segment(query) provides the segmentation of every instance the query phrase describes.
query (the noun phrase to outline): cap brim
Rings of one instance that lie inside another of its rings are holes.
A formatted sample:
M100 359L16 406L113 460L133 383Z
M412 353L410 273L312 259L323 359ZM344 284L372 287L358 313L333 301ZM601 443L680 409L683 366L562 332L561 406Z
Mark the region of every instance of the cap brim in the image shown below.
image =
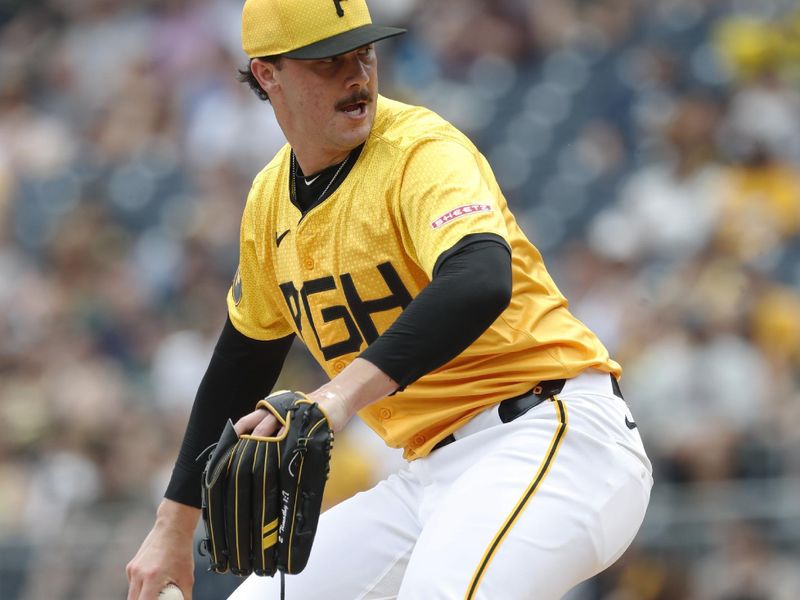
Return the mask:
M283 56L294 59L311 60L327 58L349 52L377 41L385 39L406 33L405 29L394 28L368 24L325 39L295 50L283 53Z

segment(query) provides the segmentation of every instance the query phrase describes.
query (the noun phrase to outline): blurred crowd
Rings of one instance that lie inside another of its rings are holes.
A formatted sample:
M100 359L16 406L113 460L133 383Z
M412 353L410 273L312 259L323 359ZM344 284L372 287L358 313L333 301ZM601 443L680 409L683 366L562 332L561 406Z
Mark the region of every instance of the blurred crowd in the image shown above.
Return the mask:
M575 313L596 331L625 369L622 384L655 465L654 501L638 542L616 566L575 592L581 600L778 600L800 598L800 511L796 501L800 477L800 10L794 0L372 0L374 20L410 28L409 35L379 44L381 88L385 95L431 107L466 131L489 159L526 233L540 249ZM5 600L101 600L125 595L124 566L148 531L171 469L194 395L225 317L224 298L237 265L239 219L251 178L285 141L270 109L234 78L246 63L239 46L239 0L8 0L0 5L0 595ZM337 442L327 504L333 504L397 468L401 458L356 421ZM294 348L278 385L310 390L324 379L302 348ZM204 574L199 563L196 600L218 598L237 581Z

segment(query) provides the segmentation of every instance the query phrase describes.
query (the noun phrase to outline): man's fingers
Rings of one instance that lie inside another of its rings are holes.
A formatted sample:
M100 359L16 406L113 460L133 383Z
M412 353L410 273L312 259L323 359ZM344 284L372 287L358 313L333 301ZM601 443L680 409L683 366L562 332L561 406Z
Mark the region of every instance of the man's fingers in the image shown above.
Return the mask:
M138 600L141 587L141 579L138 577L134 577L130 580L128 593L127 600Z
M237 435L241 435L251 433L254 429L268 414L266 410L260 409L259 410L252 412L238 420L234 427Z
M265 437L274 435L278 427L278 421L272 414L262 409L260 409L243 417L236 423L234 427L238 435L249 434Z
M273 415L269 414L253 429L253 435L264 437L273 436L278 428L278 421Z
M161 590L168 584L164 583L157 583L155 579L146 580L143 585L140 593L139 600L157 600Z

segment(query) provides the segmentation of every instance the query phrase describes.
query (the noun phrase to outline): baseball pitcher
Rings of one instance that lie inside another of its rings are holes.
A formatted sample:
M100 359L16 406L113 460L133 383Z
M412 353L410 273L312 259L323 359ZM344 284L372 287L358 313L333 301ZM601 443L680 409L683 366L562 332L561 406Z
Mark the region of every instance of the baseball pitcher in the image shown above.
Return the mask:
M379 96L375 42L404 32L372 24L365 0L246 0L243 11L242 42L250 63L241 76L272 108L289 143L256 175L242 216L239 267L227 296L228 317L197 395L177 462L154 526L128 568L129 600L154 600L165 585L175 583L189 599L192 586L192 534L203 510L212 569L250 575L231 597L236 600L279 599L283 573L287 599L553 599L612 564L631 543L644 518L652 483L651 466L618 382L622 370L595 335L571 313L532 242L521 231L486 160L464 134L434 112ZM408 465L399 473L317 517L330 448L336 435L356 413L391 447L402 448ZM331 378L320 389L271 393L293 339L300 339ZM210 460L196 460L213 444Z

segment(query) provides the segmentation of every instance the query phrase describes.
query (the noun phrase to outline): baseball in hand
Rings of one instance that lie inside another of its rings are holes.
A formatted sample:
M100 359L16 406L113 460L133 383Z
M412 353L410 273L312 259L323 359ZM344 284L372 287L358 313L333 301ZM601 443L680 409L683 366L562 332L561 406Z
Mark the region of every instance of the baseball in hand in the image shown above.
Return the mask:
M161 600L184 600L184 596L179 588L175 584L169 583L160 593L158 599Z

